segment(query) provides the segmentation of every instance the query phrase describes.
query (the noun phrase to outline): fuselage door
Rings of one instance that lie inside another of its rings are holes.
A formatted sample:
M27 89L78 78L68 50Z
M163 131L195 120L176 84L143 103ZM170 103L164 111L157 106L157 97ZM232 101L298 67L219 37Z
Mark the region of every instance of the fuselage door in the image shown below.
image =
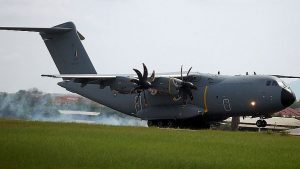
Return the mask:
M223 104L225 111L231 111L230 101L227 97L226 99L223 99Z

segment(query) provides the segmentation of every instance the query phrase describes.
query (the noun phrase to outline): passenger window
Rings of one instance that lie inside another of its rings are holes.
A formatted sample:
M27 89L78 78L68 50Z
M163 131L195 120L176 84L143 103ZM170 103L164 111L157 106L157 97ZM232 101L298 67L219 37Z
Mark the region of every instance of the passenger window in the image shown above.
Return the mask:
M271 81L267 81L266 84L266 86L270 86L271 85Z

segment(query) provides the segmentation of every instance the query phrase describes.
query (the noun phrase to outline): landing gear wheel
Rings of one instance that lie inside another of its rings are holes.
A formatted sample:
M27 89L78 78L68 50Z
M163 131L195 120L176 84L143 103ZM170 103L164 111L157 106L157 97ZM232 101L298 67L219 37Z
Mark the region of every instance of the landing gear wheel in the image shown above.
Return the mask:
M159 128L163 128L164 126L164 125L163 121L158 121L157 125Z
M167 127L169 128L173 128L174 126L174 121L170 120L168 121L167 122Z
M154 125L153 121L152 120L148 120L147 123L148 127L153 127Z
M267 126L267 122L264 120L262 120L262 127L266 127Z
M259 121L258 119L256 123L257 127L266 127L267 126L267 122L265 120L259 119Z
M263 123L263 120L260 119L256 121L256 126L258 127L262 127Z

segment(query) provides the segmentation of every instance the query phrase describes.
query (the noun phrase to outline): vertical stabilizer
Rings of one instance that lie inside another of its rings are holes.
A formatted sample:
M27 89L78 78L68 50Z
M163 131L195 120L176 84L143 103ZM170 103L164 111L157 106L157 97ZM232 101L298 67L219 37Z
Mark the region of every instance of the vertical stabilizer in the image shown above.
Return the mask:
M84 38L76 29L75 25L71 22L67 22L50 28L39 28L17 27L0 27L0 30L28 31L31 32L39 32L47 47L61 75L62 74L95 74L97 73L88 56L81 42Z
M80 40L85 38L76 30L75 26L72 22L68 22L63 24L56 26L52 28L71 28L71 30L64 32L53 33L41 32L40 33L58 69L61 74L96 74L96 71L89 58Z

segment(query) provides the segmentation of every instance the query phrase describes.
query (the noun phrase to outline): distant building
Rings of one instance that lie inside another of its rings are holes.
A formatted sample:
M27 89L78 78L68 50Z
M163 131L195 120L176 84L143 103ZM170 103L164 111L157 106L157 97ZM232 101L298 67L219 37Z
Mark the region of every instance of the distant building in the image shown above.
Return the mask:
M294 109L289 107L290 108L287 108L281 111L274 114L275 116L286 117L300 117L300 108L298 108Z
M59 104L70 103L74 103L78 102L81 98L80 96L72 95L63 95L59 96L56 96L54 100L55 103L61 103Z

